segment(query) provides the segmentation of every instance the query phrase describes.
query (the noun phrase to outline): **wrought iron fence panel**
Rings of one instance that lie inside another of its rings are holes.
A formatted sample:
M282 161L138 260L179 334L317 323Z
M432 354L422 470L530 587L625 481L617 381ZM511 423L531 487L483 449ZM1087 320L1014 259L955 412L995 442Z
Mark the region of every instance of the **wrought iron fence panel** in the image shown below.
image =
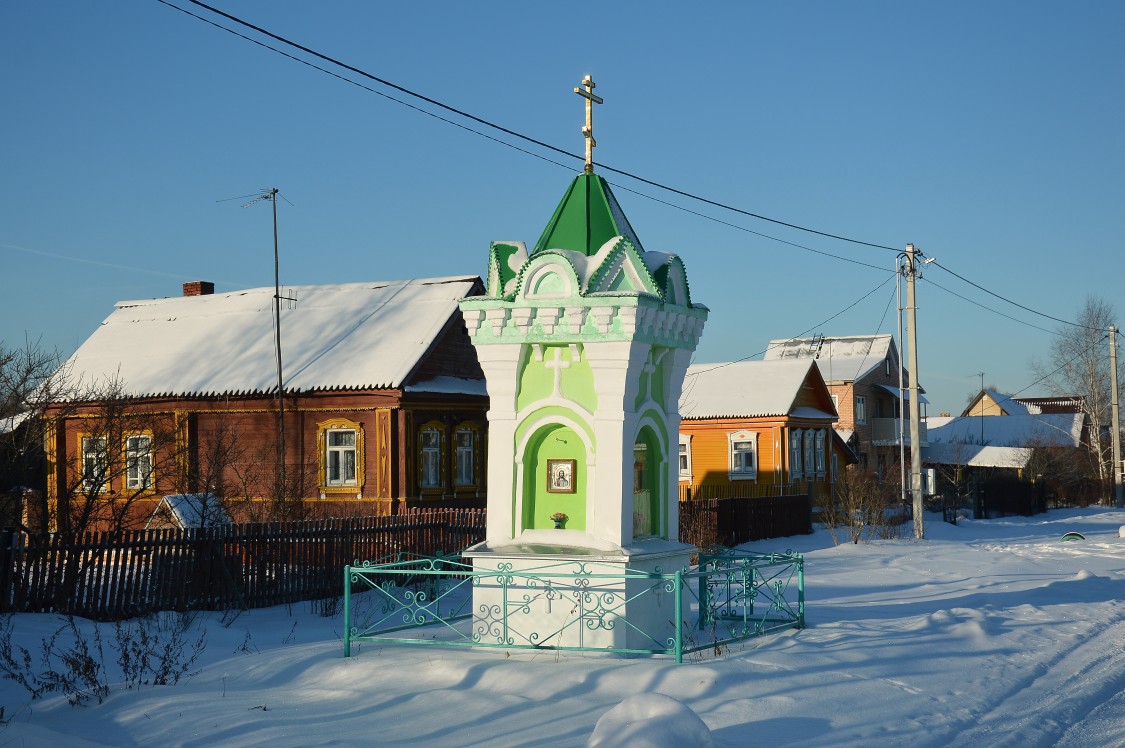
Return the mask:
M680 662L685 654L711 649L718 653L732 643L785 629L804 627L804 560L798 553L764 554L726 551L700 555L700 565L672 572L623 569L607 572L603 561L548 561L525 569L503 560L491 568L476 568L449 557L420 557L361 562L344 568L345 656L350 656L352 642L375 642L587 651L637 655L673 655Z

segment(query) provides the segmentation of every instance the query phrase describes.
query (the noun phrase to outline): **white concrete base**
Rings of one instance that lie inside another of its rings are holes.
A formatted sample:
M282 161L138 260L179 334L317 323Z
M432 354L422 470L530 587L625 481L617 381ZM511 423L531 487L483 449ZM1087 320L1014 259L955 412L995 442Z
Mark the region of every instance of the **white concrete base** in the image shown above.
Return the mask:
M501 543L481 543L466 550L463 555L472 563L475 573L485 573L473 590L473 633L483 643L614 650L651 650L671 648L674 637L675 598L667 581L658 576L686 568L696 547L664 540L638 541L628 548L613 547L577 531L527 531L518 539Z

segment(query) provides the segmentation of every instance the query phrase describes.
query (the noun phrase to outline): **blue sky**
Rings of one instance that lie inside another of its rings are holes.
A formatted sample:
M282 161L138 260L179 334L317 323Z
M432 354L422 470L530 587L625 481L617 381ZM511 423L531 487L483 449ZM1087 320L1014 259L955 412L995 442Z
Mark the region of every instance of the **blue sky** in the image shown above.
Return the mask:
M1053 317L1072 320L1090 293L1122 308L1125 84L1125 2L959 2L659 3L574 4L502 3L214 2L219 8L358 68L547 143L581 154L582 101L571 89L591 73L606 103L595 110L596 161L757 214L889 247L913 244L947 268L1002 296ZM279 204L281 283L295 285L482 273L490 240L535 241L580 162L559 166L459 129L263 49L152 0L94 3L60 0L0 6L0 77L4 100L0 129L0 255L5 299L0 338L9 347L29 337L69 354L121 300L178 295L184 280L214 280L218 291L273 285L272 238L268 205L244 210L236 198L275 185L289 201ZM678 252L686 261L694 298L713 310L696 361L733 360L761 352L769 340L811 332L839 335L897 331L892 252L828 239L709 207L604 171L646 249ZM1004 303L931 264L918 286L920 374L934 413L960 410L981 379L1012 393L1035 381L1027 362L1046 353L1056 323ZM1023 321L1019 323L950 294L949 290Z

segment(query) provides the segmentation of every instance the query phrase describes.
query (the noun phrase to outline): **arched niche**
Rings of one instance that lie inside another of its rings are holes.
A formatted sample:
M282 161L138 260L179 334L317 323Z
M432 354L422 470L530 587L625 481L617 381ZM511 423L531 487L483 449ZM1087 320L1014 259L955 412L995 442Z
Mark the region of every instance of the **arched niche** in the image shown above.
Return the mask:
M569 530L585 530L587 523L586 501L589 482L589 468L587 460L587 446L576 430L566 423L545 423L536 429L527 442L521 458L523 479L521 529L548 529L555 526L550 516L558 512L565 513L569 518L565 526Z

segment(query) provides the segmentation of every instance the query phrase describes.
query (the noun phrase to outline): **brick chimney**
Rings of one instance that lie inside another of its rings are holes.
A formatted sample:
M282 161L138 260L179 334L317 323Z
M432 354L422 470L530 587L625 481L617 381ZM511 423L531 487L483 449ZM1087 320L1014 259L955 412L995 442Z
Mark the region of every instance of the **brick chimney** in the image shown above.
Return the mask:
M214 292L214 283L206 281L192 281L183 284L183 296L187 297L191 296L212 295Z

